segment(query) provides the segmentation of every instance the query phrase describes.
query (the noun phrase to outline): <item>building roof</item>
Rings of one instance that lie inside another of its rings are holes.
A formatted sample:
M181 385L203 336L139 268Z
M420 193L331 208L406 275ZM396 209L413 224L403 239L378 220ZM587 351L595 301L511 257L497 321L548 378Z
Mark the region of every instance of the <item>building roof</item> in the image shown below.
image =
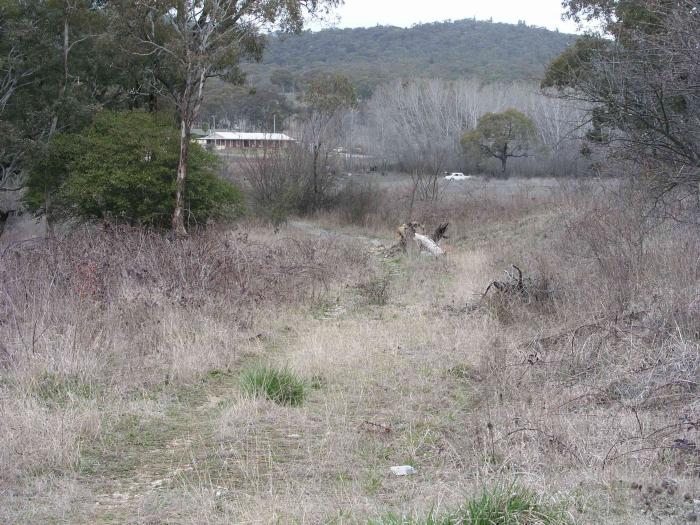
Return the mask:
M279 141L293 141L294 139L284 134L278 133L250 133L217 131L206 136L203 140L256 140Z

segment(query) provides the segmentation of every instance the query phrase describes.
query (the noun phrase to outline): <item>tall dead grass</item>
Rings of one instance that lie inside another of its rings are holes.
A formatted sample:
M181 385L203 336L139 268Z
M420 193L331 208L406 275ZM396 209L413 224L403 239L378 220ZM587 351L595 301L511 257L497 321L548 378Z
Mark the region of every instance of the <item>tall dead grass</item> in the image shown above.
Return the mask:
M0 340L3 367L0 397L5 426L0 426L0 482L16 505L23 492L18 487L79 469L83 447L98 444L119 416L136 410L158 416L137 430L145 433L170 423L173 401L193 393L164 393L167 385L192 385L205 376L234 377L250 363L288 370L308 384L303 405L291 407L243 393L236 385L220 392L212 385L196 410L213 419L208 443L182 444L199 429L180 421L159 452L178 454L157 478L159 490L132 489L144 496L130 507L121 500L112 505L159 522L358 522L392 513L409 516L455 508L484 487L515 481L563 507L582 523L670 523L690 517L700 496L700 406L697 395L700 378L700 238L692 225L660 220L639 188L614 181L579 183L512 181L472 182L436 204L415 203L409 217L405 189L349 194L348 203L314 217L322 224L366 236L392 236L397 225L411 218L427 225L450 221L447 257L372 258L369 240L355 242L352 235L316 236L286 227L277 236L255 227L250 233L209 231L180 242L137 230L83 230L57 244L14 247L1 258ZM523 270L525 291L483 293L491 279L501 280L514 263ZM417 470L415 477L395 478L387 467L411 463Z
M449 254L449 263L441 271L453 276L446 290L435 277L426 276L423 262L409 271L412 291L395 286L397 293L426 293L424 282L432 285L430 303L439 308L441 304L468 317L468 341L477 341L463 362L455 361L458 350L450 357L437 358L443 336L461 340L441 321L435 329L417 312L415 328L429 334L431 359L453 362L449 371L469 383L473 391L469 415L474 432L459 435L488 468L551 476L553 469L569 472L569 491L577 484L597 493L601 500L589 505L598 512L610 494L592 488L621 480L635 506L654 516L693 515L691 501L698 493L700 426L700 406L697 401L700 373L700 243L696 221L673 221L643 185L632 179L545 184L535 181L484 184L430 206L415 205L411 218L430 225L449 220L451 240L466 250ZM526 293L491 292L481 297L491 279L501 280L514 263L524 270ZM364 222L381 224L386 232L405 217L406 201L384 202L385 209L368 213ZM678 205L687 207L673 216L698 217L695 204ZM425 298L413 296L408 304L425 304ZM343 214L325 220L342 222Z
M386 181L375 176L374 178L358 178L347 182L339 188L330 207L317 212L312 218L340 229L352 229L383 237L394 236L399 225L409 221L417 221L429 227L433 227L443 222L449 222L453 241L459 241L470 236L473 231L485 232L493 228L497 234L502 226L552 209L565 200L570 189L560 181L553 179L507 180L494 180L478 178L461 182L439 181L441 198L435 201L421 201L415 196L410 179L401 177Z
M348 240L279 237L262 234L210 230L193 235L187 240L171 240L158 233L135 229L106 227L80 229L60 240L10 246L0 256L0 415L0 484L16 485L18 479L32 472L67 473L77 468L82 442L94 442L135 396L164 384L188 384L213 368L227 369L245 357L243 350L254 344L260 325L267 326L267 317L287 307L312 302L340 283L368 274L369 255Z
M700 292L700 237L696 226L659 219L653 203L637 184L624 180L570 190L543 224L514 224L512 242L492 245L491 257L494 267L516 263L536 282L546 281L549 291L543 303L526 296L495 291L481 303L485 313L499 323L479 365L483 390L490 407L483 415L493 430L492 451L508 463L527 454L527 463L560 462L573 465L600 481L602 475L618 476L657 494L675 493L681 489L695 491L700 465L695 447L700 437L700 414L697 396L700 373L700 317L695 309ZM648 498L638 505L662 505Z

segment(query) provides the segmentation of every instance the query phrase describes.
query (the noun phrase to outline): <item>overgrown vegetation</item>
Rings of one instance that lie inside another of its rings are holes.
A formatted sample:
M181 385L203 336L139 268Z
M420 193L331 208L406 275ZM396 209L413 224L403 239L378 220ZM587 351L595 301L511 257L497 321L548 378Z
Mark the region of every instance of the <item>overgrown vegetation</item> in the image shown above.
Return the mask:
M171 225L177 235L186 235L185 208L192 127L202 105L206 80L218 77L234 83L243 82L238 63L245 58L260 59L264 44L263 31L271 25L283 33L301 31L306 17L337 5L337 0L304 1L270 0L241 3L228 0L220 0L205 8L196 0L176 4L141 4L117 0L102 3L98 9L89 1L47 3L35 0L24 2L4 0L0 4L0 143L0 187L4 191L21 191L24 174L58 132L78 133L89 126L95 113L103 107L119 110L140 108L152 112L164 106L174 114L179 133L173 210ZM2 208L0 217L4 224L6 211Z
M14 521L26 511L19 494L33 494L33 516L54 517L56 501L70 497L71 490L88 490L124 518L135 514L140 496L166 498L146 513L150 518L219 522L285 519L303 515L326 522L342 512L360 522L391 514L396 522L441 522L480 515L522 523L566 523L565 515L580 523L644 523L649 514L670 520L691 514L698 489L695 444L699 438L695 405L700 329L697 313L700 246L691 226L658 221L647 213L644 188L616 181L564 185L552 180L469 182L461 192L446 193L444 200L414 206L414 217L429 226L450 221L447 257L384 259L365 235L389 244L410 203L410 186L395 181L376 194L377 204L358 222L341 207L320 212L315 222L280 227L280 234L247 225L248 234L209 230L176 242L133 228L84 229L54 243L12 246L0 260L5 293L1 303L2 431L3 520ZM493 289L482 299L485 286L513 264L522 269L524 293ZM101 507L74 501L66 516L97 522L104 515ZM515 470L521 489L494 491L465 502ZM412 464L418 472L409 479L392 477L390 465ZM87 489L80 480L109 473L117 481ZM314 228L346 232L342 235L315 235ZM115 456L115 446L126 438L132 445ZM250 498L265 504L249 511ZM58 473L67 485L50 484ZM118 490L134 499L114 499Z
M564 2L567 16L573 19L595 21L601 27L600 34L583 40L552 63L542 83L543 87L555 87L560 97L586 103L592 128L587 135L592 143L604 146L610 159L631 167L646 177L652 190L662 207L672 206L674 200L697 199L700 194L700 67L697 58L697 49L700 42L700 14L693 0L670 2L659 0L646 0L637 2L589 0Z
M81 133L54 135L45 156L34 165L28 180L24 203L36 214L45 214L48 220L105 221L163 228L169 226L175 205L176 178L179 155L179 131L164 117L139 111L127 112L113 112L105 111L96 116L92 125ZM186 221L189 226L204 225L210 220L224 221L239 217L243 211L243 195L233 185L217 176L218 159L194 143L190 151L189 173L190 181L185 195Z
M606 34L570 50L549 70L562 98L548 99L524 85L480 85L470 81L414 80L381 86L365 106L354 107L354 88L343 78L322 76L307 100L311 113L293 123L303 141L286 149L231 157L225 175L243 182L254 211L275 226L248 221L194 229L191 235L163 235L160 225L184 234L186 198L199 223L224 204L239 210L240 196L209 172L211 157L190 143L188 133L208 74L235 74L240 55L260 51L256 24L240 50L233 38L209 53L202 46L210 36L241 35L240 19L226 18L239 7L262 4L210 1L184 14L182 6L112 5L0 2L0 130L0 177L5 185L33 169L26 202L61 223L50 233L1 238L0 257L0 522L342 523L527 524L609 523L615 525L695 522L700 511L700 406L700 202L697 198L697 8L693 2L567 1L568 14L598 21ZM512 164L512 172L541 175L530 179L475 176L446 181L442 171L483 159L460 156L459 137L479 126L480 118L487 123L474 145L514 152L510 128L522 128L520 151L536 149L537 158ZM259 19L299 28L302 12L325 3L267 1ZM160 98L157 85L169 89L180 126L178 133L153 121ZM103 17L111 13L122 23L153 21L123 28L142 40L118 42ZM100 51L118 73L107 81L90 54ZM609 178L544 178L542 173L617 173ZM274 81L290 92L297 88L287 74L277 73ZM400 464L412 466L407 476L394 475ZM206 175L198 202L197 171ZM409 249L417 239L431 252ZM392 164L407 173L386 173ZM150 110L124 113L125 106Z

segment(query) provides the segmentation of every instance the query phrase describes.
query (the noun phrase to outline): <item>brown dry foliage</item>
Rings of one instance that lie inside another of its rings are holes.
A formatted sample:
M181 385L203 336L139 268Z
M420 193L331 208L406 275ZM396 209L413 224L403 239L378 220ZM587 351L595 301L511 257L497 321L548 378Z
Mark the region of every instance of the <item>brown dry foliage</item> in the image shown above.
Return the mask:
M252 327L263 309L295 304L324 292L336 281L366 268L369 256L351 243L317 239L253 238L243 233L210 230L184 239L172 240L158 233L124 227L108 227L82 228L63 239L45 243L22 244L6 249L0 260L0 280L2 287L0 298L0 332L5 343L0 350L0 362L6 369L24 361L33 361L35 354L52 349L52 333L72 338L74 346L80 347L76 339L89 348L100 344L104 351L114 347L133 352L134 356L121 356L119 360L135 367L137 361L157 352L162 343L162 318L174 312L181 316L204 313L215 319L224 319L229 329L243 330ZM119 341L124 340L131 342L123 347Z
M502 445L526 441L542 448L543 457L560 454L584 468L618 471L642 465L659 478L692 479L700 473L700 462L696 447L700 440L700 412L697 402L700 372L700 238L696 225L660 220L647 196L634 184L624 181L571 189L560 199L544 231L517 229L511 243L495 246L491 254L494 268L514 261L533 275L533 282L550 290L544 302L527 300L517 294L492 292L482 304L486 313L498 322L499 328L479 367L486 396L516 418L519 428L498 431Z
M243 351L309 378L318 378L319 390L310 391L308 404L293 410L229 392L217 419L216 444L205 451L194 445L182 455L214 462L217 478L231 493L218 497L207 472L145 495L154 521L217 522L291 521L303 515L311 522L330 521L341 507L359 521L392 510L427 514L437 501L456 506L483 484L516 478L576 510L581 523L649 523L683 518L700 496L700 405L700 237L692 225L657 220L642 193L617 182L556 184L545 181L504 181L472 186L437 203L415 206L412 218L430 227L450 221L446 258L406 257L398 262L371 261L369 241L294 231L295 240L251 229L251 234L211 230L179 242L138 230L84 229L53 245L21 246L5 252L1 259L0 340L6 383L0 385L0 406L11 425L0 428L0 471L9 493L41 466L69 473L80 457L80 444L98 442L108 419L117 420L134 391L153 393L168 379L189 384L213 368L240 370ZM358 219L343 206L319 216L321 224L389 239L406 217L406 195L382 189ZM483 294L486 285L515 263L523 270L527 294ZM47 404L40 394L53 385L90 385L90 396L72 398L65 407ZM384 474L389 465L403 464L410 457L420 472L407 483ZM266 332L277 332L273 353L264 344ZM113 412L107 419L98 412L103 405ZM314 317L311 306L324 309Z

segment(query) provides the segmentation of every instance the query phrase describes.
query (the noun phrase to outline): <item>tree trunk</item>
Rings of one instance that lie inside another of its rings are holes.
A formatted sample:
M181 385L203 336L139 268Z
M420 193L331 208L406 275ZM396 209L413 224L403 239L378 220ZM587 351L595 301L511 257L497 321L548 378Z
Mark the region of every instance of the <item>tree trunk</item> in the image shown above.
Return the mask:
M414 233L414 241L418 244L420 249L424 249L428 251L432 256L439 256L444 254L444 250L438 246L438 244L428 237L422 234Z
M190 126L187 125L185 117L181 121L180 152L177 173L175 207L172 220L172 228L174 233L178 236L187 236L187 231L184 224L184 201L186 185L190 136Z
M508 143L506 143L503 148L501 160L502 166L502 172L504 176L506 173L506 165L508 156L507 151L508 153Z
M70 48L69 43L69 28L68 13L66 8L63 23L63 46L62 51L64 76L62 85L59 89L57 104L61 104L65 96L69 80L69 68L68 64ZM57 129L58 119L58 107L55 108L52 119L48 137L49 142L52 137L55 133Z
M313 206L314 212L318 205L318 159L320 152L320 146L315 144L314 143L313 160Z
M187 232L184 222L184 213L185 195L187 180L189 153L192 123L196 118L203 99L203 89L206 76L206 68L202 68L199 72L189 75L180 101L180 123L181 127L180 140L180 152L177 172L175 208L173 213L172 228L176 236L186 236Z
M431 199L430 200L434 202L438 200L439 192L439 188L438 184L439 178L439 171L436 171L432 176L432 178Z
M10 211L5 211L1 209L0 210L0 237L1 237L4 231L6 223L10 215Z
M148 100L148 113L156 113L158 110L158 102L157 95L155 91L155 88L152 84L149 89Z
M413 177L413 182L414 182L412 190L410 203L406 219L406 223L410 223L412 220L412 216L416 193L418 189L419 180L416 172L414 172Z
M59 89L58 97L54 109L46 144L50 144L53 136L57 130L59 105L63 103L67 90L69 82L69 60L70 46L69 42L70 30L68 18L68 11L66 6L63 23L63 45L62 49L63 67L63 82ZM55 231L51 211L50 196L45 196L45 215L47 234L48 239L55 239Z

